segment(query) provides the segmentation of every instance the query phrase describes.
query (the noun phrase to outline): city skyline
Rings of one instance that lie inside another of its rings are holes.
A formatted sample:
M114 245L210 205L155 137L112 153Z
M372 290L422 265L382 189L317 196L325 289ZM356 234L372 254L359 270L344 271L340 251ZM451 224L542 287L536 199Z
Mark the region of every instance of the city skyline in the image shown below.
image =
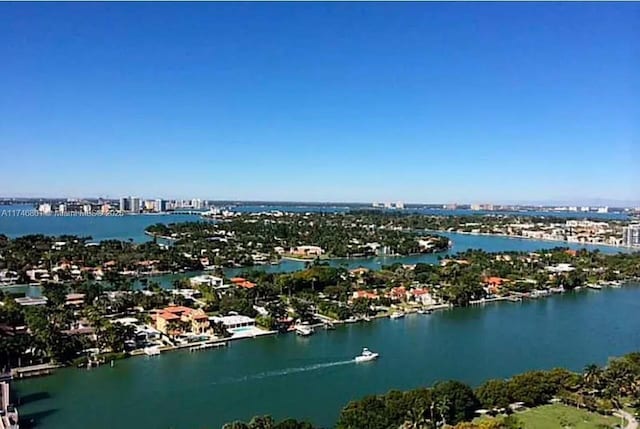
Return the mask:
M325 4L296 5L182 4L0 4L0 55L8 59L0 74L7 87L0 105L0 139L12 162L0 169L0 195L9 197L119 195L249 201L370 202L374 201L531 203L638 205L640 196L634 183L639 183L638 100L640 57L630 41L638 38L633 24L640 15L638 4L422 4Z
M321 201L299 200L250 200L189 197L166 197L133 195L111 196L41 196L10 196L0 195L0 201L31 202L47 203L56 202L78 203L87 202L112 202L119 205L124 200L138 199L142 205L146 202L179 203L185 206L193 205L195 200L200 204L221 204L225 203L244 204L266 204L275 205L279 204L324 205L329 205L333 204L346 206L350 204L357 205L366 205L380 208L390 204L389 208L396 208L400 205L404 208L408 206L442 206L447 209L451 206L469 207L478 206L493 206L497 208L514 207L542 207L572 209L576 211L583 211L588 208L592 210L604 208L640 209L640 201L626 201L602 199L594 199L586 201L490 201L413 201L391 200L361 201Z

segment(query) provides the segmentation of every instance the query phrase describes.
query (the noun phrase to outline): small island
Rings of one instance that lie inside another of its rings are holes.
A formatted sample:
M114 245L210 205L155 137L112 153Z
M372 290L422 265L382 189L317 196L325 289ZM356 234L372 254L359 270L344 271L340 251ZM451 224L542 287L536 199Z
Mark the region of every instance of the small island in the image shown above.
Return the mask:
M420 234L407 226L397 222L397 218L391 215L362 212L334 214L322 213L291 213L273 212L269 213L235 214L222 220L171 224L157 224L149 226L145 232L154 237L171 240L174 246L194 248L202 254L210 256L210 263L219 266L248 266L261 263L276 262L283 258L308 260L369 257L382 255L391 256L404 256L423 253L434 253L446 251L451 244L448 238L424 231Z

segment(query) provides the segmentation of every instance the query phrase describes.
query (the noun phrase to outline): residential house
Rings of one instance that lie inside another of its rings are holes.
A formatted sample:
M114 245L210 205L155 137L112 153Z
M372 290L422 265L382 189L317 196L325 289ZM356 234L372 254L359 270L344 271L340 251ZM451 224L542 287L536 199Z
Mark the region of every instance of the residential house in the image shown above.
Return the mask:
M380 299L380 296L374 291L375 292L364 290L357 290L359 291L354 291L352 295L352 299L364 298L369 299L376 300Z
M255 283L249 281L244 278L239 277L235 277L231 279L231 281L236 287L246 289L251 289L257 286Z
M189 279L190 284L195 287L200 286L209 286L214 288L214 289L223 287L223 279L219 277L211 275L205 275L201 275L193 277Z
M400 287L395 287L390 290L387 295L387 296L393 300L404 301L407 299L407 289L403 286L398 286Z
M417 288L411 289L408 293L413 299L413 300L422 305L427 306L436 305L438 302L435 297L431 294L430 290L426 288Z
M304 257L317 256L323 255L324 251L320 246L304 245L302 246L298 246L290 249L290 252L292 255Z
M200 309L194 309L183 306L169 306L155 314L156 329L168 335L178 335L186 332L190 332L196 334L202 334L207 332L210 326L209 319L205 312Z
M250 327L255 326L255 319L251 318L247 316L239 315L235 314L235 315L224 316L220 317L216 316L210 317L209 320L216 323L222 323L227 330L229 330L246 327Z
M494 276L486 277L485 276L484 281L485 287L484 288L487 293L494 295L500 292L503 286L511 280Z

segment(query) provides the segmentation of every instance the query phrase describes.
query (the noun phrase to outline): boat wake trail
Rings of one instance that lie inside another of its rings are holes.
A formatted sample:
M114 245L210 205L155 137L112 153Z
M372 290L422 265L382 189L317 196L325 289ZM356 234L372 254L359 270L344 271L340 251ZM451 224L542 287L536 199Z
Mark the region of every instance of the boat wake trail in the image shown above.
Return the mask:
M298 373L312 371L354 363L353 359L347 360L316 364L299 367L287 368L279 370L268 371L256 374L241 377L225 379L218 381L212 384L228 384L261 379L288 375Z

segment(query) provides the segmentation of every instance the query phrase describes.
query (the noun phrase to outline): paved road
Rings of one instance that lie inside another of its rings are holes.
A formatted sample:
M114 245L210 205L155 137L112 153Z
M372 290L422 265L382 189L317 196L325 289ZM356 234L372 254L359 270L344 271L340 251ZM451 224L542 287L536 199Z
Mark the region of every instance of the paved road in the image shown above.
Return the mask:
M623 429L638 429L639 425L639 424L635 417L631 414L625 411L621 410L617 410L614 414L622 417L627 421L627 426Z

